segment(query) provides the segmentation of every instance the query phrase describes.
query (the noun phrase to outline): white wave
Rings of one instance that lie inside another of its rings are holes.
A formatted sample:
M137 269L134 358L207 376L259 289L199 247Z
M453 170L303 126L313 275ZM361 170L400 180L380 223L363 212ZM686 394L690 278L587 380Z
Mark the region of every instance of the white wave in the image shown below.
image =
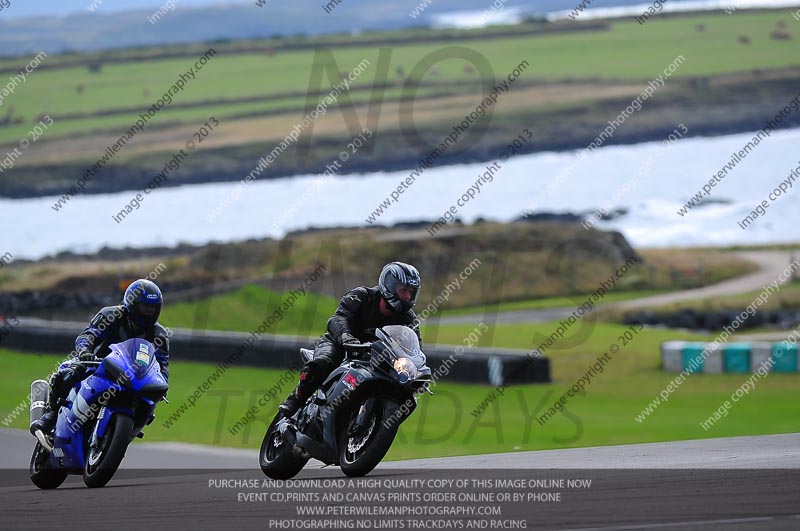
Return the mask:
M521 9L516 7L505 7L501 9L493 11L488 10L480 11L461 11L430 15L432 27L439 29L448 28L457 28L462 29L479 28L494 25L511 25L520 23L523 18Z
M765 9L800 6L800 0L708 0L674 1L664 0L659 12L680 12L726 10L734 11L740 9ZM634 5L609 7L589 8L584 10L575 18L582 20L616 18L639 16L655 5L653 1ZM545 14L545 18L550 21L569 19L575 8L568 10L556 11ZM576 0L576 6L581 2Z

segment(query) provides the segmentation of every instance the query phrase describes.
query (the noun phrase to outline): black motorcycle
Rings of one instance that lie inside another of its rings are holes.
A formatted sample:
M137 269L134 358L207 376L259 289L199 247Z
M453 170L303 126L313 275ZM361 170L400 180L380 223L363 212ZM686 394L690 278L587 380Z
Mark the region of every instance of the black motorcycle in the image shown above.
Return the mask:
M368 474L383 458L392 444L400 424L415 410L417 401L416 394L429 391L431 373L415 332L406 326L390 325L375 331L376 342L346 345L346 357L342 365L335 369L306 404L291 417L285 417L279 412L268 428L262 443L259 455L260 467L267 476L274 479L288 479L294 477L312 457L330 465L339 465L347 476L358 477ZM313 351L301 348L301 354L306 362L313 358Z

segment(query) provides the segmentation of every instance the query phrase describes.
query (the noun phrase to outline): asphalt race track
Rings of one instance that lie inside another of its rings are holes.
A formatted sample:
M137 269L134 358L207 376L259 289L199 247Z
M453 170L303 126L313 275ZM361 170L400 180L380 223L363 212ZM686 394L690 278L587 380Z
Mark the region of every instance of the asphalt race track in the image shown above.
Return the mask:
M30 484L26 469L34 441L26 432L1 429L0 524L3 530L116 529L216 530L285 529L418 529L519 528L570 531L674 530L729 531L800 530L800 434L747 437L419 460L384 463L364 479L350 480L336 467L324 468L311 462L291 483L267 481L257 466L255 450L228 450L181 444L134 443L115 478L103 489L86 489L79 476L71 476L57 491L42 491ZM306 507L316 507L320 515L297 514Z

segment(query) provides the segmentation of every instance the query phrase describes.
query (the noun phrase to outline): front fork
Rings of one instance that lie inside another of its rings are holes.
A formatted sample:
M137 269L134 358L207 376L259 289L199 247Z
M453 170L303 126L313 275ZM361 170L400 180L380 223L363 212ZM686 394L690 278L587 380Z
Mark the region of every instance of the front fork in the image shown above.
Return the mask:
M368 423L373 413L377 399L372 397L362 404L357 415L355 422L350 427L348 431L349 436L361 434L368 426Z
M96 420L90 441L89 448L97 448L100 439L104 433L110 418L108 415L107 409L104 405L100 410L100 411Z
M135 414L132 409L124 407L116 407L102 406L96 420L90 441L90 447L96 447L99 443L99 442L106 434L109 423L113 415L119 413L129 416L135 419ZM131 434L131 439L133 438L134 434Z

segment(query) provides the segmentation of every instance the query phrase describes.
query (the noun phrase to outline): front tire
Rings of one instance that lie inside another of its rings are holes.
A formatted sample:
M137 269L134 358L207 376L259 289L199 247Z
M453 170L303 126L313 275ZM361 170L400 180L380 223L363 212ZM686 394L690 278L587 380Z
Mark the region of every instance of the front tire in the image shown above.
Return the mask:
M83 479L87 487L96 488L105 486L115 473L125 455L126 450L130 442L133 429L133 419L127 415L115 414L110 421L105 435L96 448L89 448L86 458L86 463L84 468Z
M51 466L49 458L50 458L49 452L37 441L30 461L29 470L30 478L34 485L41 489L54 489L60 486L66 478L68 474L67 470L55 469Z
M353 436L348 435L351 426L355 421L358 414L359 407L354 408L347 421L343 426L339 442L339 453L341 470L349 477L358 477L365 476L375 468L387 453L397 433L399 423L393 423L387 428L383 423L385 419L391 418L392 413L396 410L395 403L387 399L379 399L379 403L373 412L372 416L367 422L367 427L360 434Z
M273 420L266 432L259 453L259 461L260 467L264 474L272 479L281 480L290 479L299 473L308 461L308 459L297 458L293 455L292 450L283 439L277 427L278 423L284 416L279 412Z

